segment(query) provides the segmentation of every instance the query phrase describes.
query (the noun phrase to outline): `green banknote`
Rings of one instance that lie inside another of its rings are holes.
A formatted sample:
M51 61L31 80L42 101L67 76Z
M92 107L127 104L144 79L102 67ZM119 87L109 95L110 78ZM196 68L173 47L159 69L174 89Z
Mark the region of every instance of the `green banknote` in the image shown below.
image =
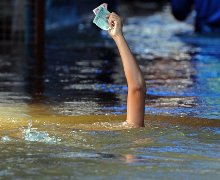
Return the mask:
M93 21L94 25L95 24L100 28L104 30L109 30L110 26L109 27L108 19L105 17L111 13L106 9L107 8L101 7L100 8L95 17Z

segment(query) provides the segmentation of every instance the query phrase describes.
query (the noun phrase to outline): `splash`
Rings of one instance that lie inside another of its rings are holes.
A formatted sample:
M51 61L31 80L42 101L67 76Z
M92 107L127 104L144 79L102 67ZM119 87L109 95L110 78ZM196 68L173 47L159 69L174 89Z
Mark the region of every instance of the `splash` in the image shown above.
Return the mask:
M28 127L27 129L23 129L22 133L23 137L24 140L33 142L37 142L52 143L57 143L61 141L61 139L60 138L56 138L55 136L50 137L48 133L49 132L43 131L37 131L37 128L32 128L32 120L29 120Z
M7 136L5 136L1 138L1 141L6 142L11 141L11 138Z

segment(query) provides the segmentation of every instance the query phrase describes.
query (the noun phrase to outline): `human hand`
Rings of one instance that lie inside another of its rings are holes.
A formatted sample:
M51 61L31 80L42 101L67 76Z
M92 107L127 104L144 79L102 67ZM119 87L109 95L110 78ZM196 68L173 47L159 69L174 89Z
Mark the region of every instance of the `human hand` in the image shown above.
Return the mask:
M114 39L114 38L122 35L122 19L115 13L113 12L111 13L107 16L110 28L109 31L108 30L110 36Z

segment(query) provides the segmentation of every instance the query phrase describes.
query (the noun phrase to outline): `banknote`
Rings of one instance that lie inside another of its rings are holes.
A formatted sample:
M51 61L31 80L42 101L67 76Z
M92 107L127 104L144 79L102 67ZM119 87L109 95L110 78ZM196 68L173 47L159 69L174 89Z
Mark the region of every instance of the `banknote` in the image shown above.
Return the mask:
M102 7L106 9L107 9L108 4L107 3L104 3L102 4L93 10L93 11L95 14L96 15L99 11L101 6Z
M103 6L99 6L99 10L96 15L93 21L94 25L95 24L100 28L104 30L109 30L110 26L109 27L108 19L105 17L111 13L104 7Z

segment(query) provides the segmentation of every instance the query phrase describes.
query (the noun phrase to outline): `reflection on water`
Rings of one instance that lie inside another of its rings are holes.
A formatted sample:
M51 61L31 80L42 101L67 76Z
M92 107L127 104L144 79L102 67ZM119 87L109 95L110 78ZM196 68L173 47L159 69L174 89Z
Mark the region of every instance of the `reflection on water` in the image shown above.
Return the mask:
M220 55L218 50L220 44L220 40L218 36L210 37L190 35L189 32L192 31L192 26L184 23L178 23L178 26L171 16L163 16L169 12L169 8L160 13L157 13L147 18L145 17L135 17L128 19L125 28L125 32L134 52L135 52L142 66L147 84L148 88L147 94L148 96L146 103L148 105L146 108L147 112L156 113L180 114L199 117L203 117L219 119L220 115L219 102L219 73L219 59ZM157 26L159 22L161 25Z
M119 179L156 179L160 178L165 179L184 178L217 179L220 175L219 133L220 129L220 84L220 56L219 51L220 39L216 37L206 37L191 34L193 27L189 24L176 22L170 15L169 9L165 6L162 12L156 12L149 16L130 17L126 19L124 32L139 62L147 84L145 128L131 129L122 125L125 118L127 88L122 66L112 43L103 32L101 36L92 32L85 34L77 27L51 32L47 45L45 59L40 56L33 58L34 52L29 51L29 56L0 55L0 160L0 178L24 177L49 179L53 178L94 179L100 178ZM94 39L102 39L95 42Z
M94 44L94 38L89 35L85 35L85 42L81 40L82 35L79 31L79 37L71 34L69 29L64 29L63 31L52 33L53 40L49 40L46 51L46 56L43 61L40 55L37 60L33 58L28 58L25 56L19 56L13 57L6 55L0 57L1 81L1 102L7 104L12 102L21 103L43 103L48 105L56 114L69 115L98 114L122 114L126 113L126 100L127 88L122 66L116 52L111 40L96 35L95 39L104 39L104 42L99 41ZM210 37L191 35L193 27L189 24L176 22L169 14L169 8L165 7L162 12L147 16L130 17L126 19L124 31L129 43L139 62L145 78L147 86L146 107L146 113L179 115L215 119L219 119L220 115L219 98L219 50L220 39L217 37ZM61 40L60 36L66 37ZM102 47L104 43L107 47ZM63 34L68 34L68 37Z

